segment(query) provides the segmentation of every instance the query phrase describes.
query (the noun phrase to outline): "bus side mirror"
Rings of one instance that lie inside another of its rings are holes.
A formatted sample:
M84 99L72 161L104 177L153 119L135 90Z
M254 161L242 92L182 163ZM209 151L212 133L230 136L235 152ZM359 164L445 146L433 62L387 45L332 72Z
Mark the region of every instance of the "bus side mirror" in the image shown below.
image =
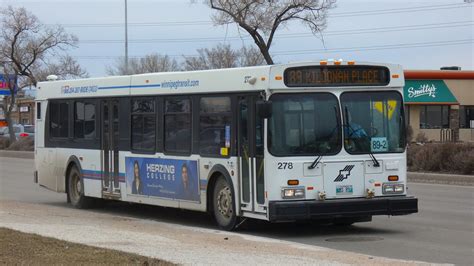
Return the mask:
M261 118L270 118L272 115L272 103L273 102L269 101L260 100L256 102L256 108L257 116Z

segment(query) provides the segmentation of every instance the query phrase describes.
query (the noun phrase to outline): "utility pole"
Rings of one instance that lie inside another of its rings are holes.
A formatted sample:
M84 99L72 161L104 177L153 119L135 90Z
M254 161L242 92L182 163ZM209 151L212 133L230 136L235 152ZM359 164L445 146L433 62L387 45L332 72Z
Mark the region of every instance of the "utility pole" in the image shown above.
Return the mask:
M128 17L127 10L128 12L127 4L127 0L125 0L125 67L127 74L129 73L128 68L129 70L128 63Z

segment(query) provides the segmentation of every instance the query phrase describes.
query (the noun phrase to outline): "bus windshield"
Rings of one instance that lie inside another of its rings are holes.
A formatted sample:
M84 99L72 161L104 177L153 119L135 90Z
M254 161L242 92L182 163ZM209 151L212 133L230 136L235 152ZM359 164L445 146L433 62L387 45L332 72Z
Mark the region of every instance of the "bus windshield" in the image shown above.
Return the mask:
M333 94L327 93L312 93L310 94L274 94L270 99L272 102L272 116L269 120L269 134L268 139L269 151L276 156L315 155L335 154L341 150L341 136L338 100Z
M403 152L405 148L405 138L404 121L401 95L397 92L346 92L341 95L341 101L344 123L344 142L345 148L350 154L373 153L380 153Z

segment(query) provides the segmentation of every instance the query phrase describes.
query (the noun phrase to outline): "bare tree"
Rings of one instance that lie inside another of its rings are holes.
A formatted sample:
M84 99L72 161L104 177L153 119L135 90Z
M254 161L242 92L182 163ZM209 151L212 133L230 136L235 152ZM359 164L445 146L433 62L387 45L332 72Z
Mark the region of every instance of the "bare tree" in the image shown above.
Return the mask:
M11 117L11 113L16 102L16 90L22 89L17 87L17 80L19 84L29 83L36 86L38 79L34 71L41 67L47 59L48 56L54 56L77 43L77 38L73 35L66 33L64 29L60 26L49 27L41 23L38 18L24 8L14 8L10 6L0 10L1 17L0 22L0 73L4 74L6 80L10 91L10 96L6 97L1 106L4 111L5 117L9 127L9 131L13 133L13 125ZM15 134L10 134L11 143L16 141Z
M63 80L68 79L85 78L89 77L87 71L83 69L77 61L69 55L60 56L58 60L52 62L48 62L43 65L37 67L33 72L35 73L35 77L37 81L43 81L47 80L47 76L52 75L56 75L58 78Z
M198 49L198 56L195 57L191 56L184 56L183 69L186 70L202 70L211 69L230 68L248 66L262 65L265 61L259 51L252 47L243 47L238 50L233 50L230 45L223 44L219 44L212 48L208 48Z
M219 44L212 48L203 48L197 50L198 54L198 57L188 56L183 58L185 59L183 68L186 70L196 70L213 69L228 68L232 68L237 66L236 62L238 57L237 53L233 50L230 45Z
M254 47L249 47L243 46L239 51L239 58L238 65L243 67L248 66L253 66L264 65L266 61L265 60L263 56L260 52L259 50Z
M114 66L109 66L106 71L110 75L120 75L139 74L143 73L164 72L179 71L179 66L176 60L167 55L151 54L141 58L133 58L129 59L128 64L128 68L126 67L124 58L120 58L116 61Z
M326 25L327 11L335 6L336 0L241 0L237 1L223 0L204 0L212 9L218 11L212 18L215 24L220 25L224 25L232 23L236 23L249 34L259 49L268 65L274 63L269 51L274 40L275 32L281 27L286 25L291 21L299 21L308 26L314 34L319 33Z

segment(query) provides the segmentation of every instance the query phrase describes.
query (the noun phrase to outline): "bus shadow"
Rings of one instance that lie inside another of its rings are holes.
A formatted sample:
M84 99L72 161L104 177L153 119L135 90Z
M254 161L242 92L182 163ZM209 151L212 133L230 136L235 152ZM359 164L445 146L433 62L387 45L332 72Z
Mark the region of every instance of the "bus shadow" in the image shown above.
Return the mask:
M384 228L371 226L371 223L361 223L350 226L338 226L314 222L303 222L271 223L266 221L251 219L246 219L234 232L239 233L282 239L288 239L316 237L327 237L350 236L357 237L362 236L375 237L404 233L393 229L389 229L389 224ZM219 230L212 216L206 213L193 211L139 204L120 202L107 202L103 206L91 210L96 212L113 214L131 218L150 220L200 228Z
M106 202L101 206L91 210L101 213L106 213L123 216L131 218L144 219L188 226L204 228L217 229L217 228L211 215L201 212L178 209L150 205L121 202Z
M370 222L366 223L358 223L348 226L339 226L327 223L323 223L315 221L303 222L273 223L266 222L264 221L252 220L248 222L248 224L244 225L241 231L254 235L266 236L281 239L288 239L312 237L317 237L354 236L354 237L363 235L366 236L376 237L384 235L389 235L403 233L396 230L385 228L378 228L370 226Z

